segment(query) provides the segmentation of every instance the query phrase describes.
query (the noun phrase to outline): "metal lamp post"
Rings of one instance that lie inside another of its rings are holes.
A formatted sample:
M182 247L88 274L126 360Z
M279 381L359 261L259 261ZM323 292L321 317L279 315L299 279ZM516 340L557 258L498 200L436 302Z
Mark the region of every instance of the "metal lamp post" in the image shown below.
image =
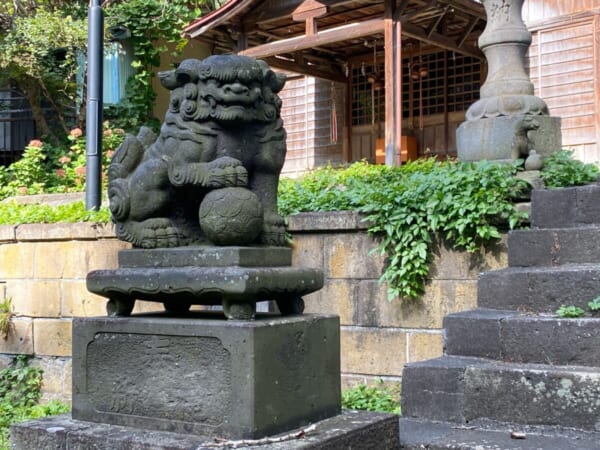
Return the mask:
M86 210L98 210L101 204L102 134L102 119L103 95L102 90L103 80L102 76L103 66L103 13L99 0L91 0L88 13L87 99L86 122Z

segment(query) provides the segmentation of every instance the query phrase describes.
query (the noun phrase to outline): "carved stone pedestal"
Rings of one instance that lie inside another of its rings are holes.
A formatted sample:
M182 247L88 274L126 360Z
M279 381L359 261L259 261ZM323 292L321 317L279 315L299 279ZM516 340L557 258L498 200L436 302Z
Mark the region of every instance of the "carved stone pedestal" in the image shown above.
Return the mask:
M341 449L354 448L380 450L399 448L398 416L363 412L340 413L339 319L335 316L306 315L286 318L271 314L259 315L255 321L225 321L220 314L187 315L183 318L167 313L122 317L75 319L73 326L73 401L72 416L53 417L16 425L11 432L13 450L82 449L113 450L137 449L158 450L197 450L210 448L217 438L228 440L268 438L278 434L287 436L286 441L250 448L273 449ZM310 432L302 433L311 423Z

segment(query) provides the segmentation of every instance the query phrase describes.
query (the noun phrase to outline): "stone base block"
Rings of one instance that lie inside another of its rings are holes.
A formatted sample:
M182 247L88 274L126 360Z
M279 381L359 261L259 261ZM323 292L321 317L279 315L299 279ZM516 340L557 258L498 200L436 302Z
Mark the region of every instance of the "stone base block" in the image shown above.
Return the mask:
M180 433L225 437L230 439L255 438L282 432L340 414L340 399L339 320L337 316L310 315L285 317L265 315L254 321L223 321L218 316L194 315L179 318L161 314L139 316L73 319L73 419Z
M465 161L477 161L482 160L510 162L525 156L519 154L520 144L515 134L523 121L524 115L515 115L480 119L464 122L457 128L457 153L460 160ZM540 127L527 133L530 147L536 150L539 155L546 156L560 150L562 145L560 123L560 117L541 116L530 116Z
M67 416L58 416L14 425L11 429L11 449L16 450L90 450L207 450L215 448L215 439L205 436L190 435L95 423L74 420ZM351 449L370 450L390 450L399 449L399 421L397 415L352 411L314 423L314 429L304 434L301 429L292 430L282 436L272 436L260 445L240 445L234 448L263 450L343 450ZM233 446L222 446L218 448L233 448ZM276 442L278 437L284 439L280 442Z

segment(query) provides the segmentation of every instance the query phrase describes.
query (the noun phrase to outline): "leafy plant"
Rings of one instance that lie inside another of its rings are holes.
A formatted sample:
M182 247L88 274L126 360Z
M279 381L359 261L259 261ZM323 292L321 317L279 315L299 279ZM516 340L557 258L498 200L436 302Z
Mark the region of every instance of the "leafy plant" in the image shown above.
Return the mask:
M0 449L8 448L8 430L11 424L22 421L57 414L67 413L70 407L64 403L55 400L44 404L40 404L42 379L43 372L41 368L33 367L29 364L29 357L25 355L18 355L12 362L10 366L0 371Z
M585 315L585 311L581 308L577 306L573 305L561 305L556 311L556 315L561 318L577 318L581 317Z
M152 80L155 74L155 70L160 66L161 55L168 51L167 44L174 44L175 48L174 53L179 55L188 41L182 37L183 28L200 15L200 7L207 2L200 0L130 0L119 2L110 3L106 9L106 19L108 26L117 25L125 27L130 30L134 56L133 66L136 71L135 75L128 81L126 88L127 95L125 101L115 109L106 111L114 122L127 129L138 127L142 124L157 125L156 121L149 121L156 96L152 86Z
M371 225L368 232L379 241L376 251L387 257L387 263L380 280L387 283L389 300L396 297L414 298L422 294L429 269L433 236L438 234L455 248L475 252L483 245L500 238L499 227L514 228L525 217L516 211L513 201L524 186L524 182L516 178L517 165L494 164L483 161L478 163L444 162L428 159L408 163L400 167L374 166L363 162L353 164L344 169L325 168L316 170L299 180L280 180L279 207L283 214L312 211L356 210L364 214Z
M14 316L13 308L12 303L12 298L8 297L1 301L0 302L0 335L5 339L7 339L13 327L12 320Z
M378 380L376 385L369 386L365 384L359 384L352 388L342 392L342 407L348 409L384 412L397 414L401 414L399 399L400 389L400 385L390 386L385 385L382 380Z
M77 222L85 222L106 223L110 221L110 212L107 207L103 206L98 211L86 210L83 201L54 206L43 204L20 204L13 201L0 203L0 225L9 225L25 223L53 223L64 222L68 223Z
M600 314L600 297L596 297L596 298L590 301L587 305L593 315L597 315Z
M547 188L554 189L564 187L588 184L598 180L599 171L598 166L591 164L586 164L573 158L573 151L561 150L544 159L544 164L540 174Z

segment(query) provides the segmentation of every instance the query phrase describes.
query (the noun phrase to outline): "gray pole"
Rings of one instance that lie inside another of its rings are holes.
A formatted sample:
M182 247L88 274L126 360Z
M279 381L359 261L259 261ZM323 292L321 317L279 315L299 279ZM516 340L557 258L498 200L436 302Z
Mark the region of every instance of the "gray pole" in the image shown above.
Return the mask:
M102 91L103 79L102 75L103 69L103 13L99 0L91 0L88 10L88 30L87 87L86 134L86 210L99 210L101 203L102 130L102 117L103 95Z

